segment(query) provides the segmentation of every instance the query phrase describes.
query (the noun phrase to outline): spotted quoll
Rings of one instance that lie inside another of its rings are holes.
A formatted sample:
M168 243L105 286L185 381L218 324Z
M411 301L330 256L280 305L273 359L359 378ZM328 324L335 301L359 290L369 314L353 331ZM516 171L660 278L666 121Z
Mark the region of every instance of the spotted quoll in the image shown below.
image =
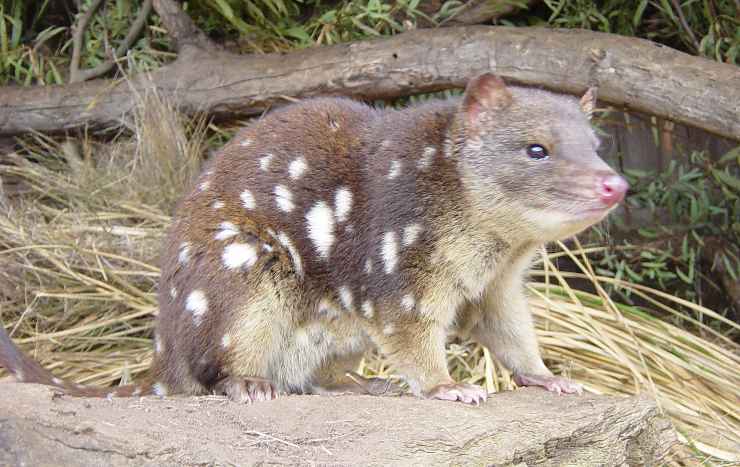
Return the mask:
M74 395L196 394L217 393L242 402L269 400L281 393L320 393L355 388L346 376L369 349L378 348L406 380L414 395L477 404L488 396L482 387L455 382L448 373L444 345L451 335L473 336L513 372L516 384L541 386L553 392L580 393L580 385L552 374L542 362L522 281L533 257L544 243L568 237L601 220L623 199L628 184L596 155L598 141L588 121L596 99L592 89L581 100L536 89L506 86L500 78L486 73L470 81L462 98L429 101L400 110L374 108L344 98L317 98L278 109L242 130L209 162L192 189L180 203L163 249L155 350L151 382L111 389L78 386L56 379L16 349L3 330L0 336L0 363L21 380L53 384Z

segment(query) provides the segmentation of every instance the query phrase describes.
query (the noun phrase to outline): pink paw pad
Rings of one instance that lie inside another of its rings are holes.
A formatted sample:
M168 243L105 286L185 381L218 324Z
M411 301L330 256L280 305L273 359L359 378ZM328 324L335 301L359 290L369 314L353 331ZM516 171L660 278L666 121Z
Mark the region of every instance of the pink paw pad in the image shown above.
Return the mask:
M515 375L514 380L518 386L539 386L544 388L551 392L554 392L558 394L575 394L573 393L582 394L583 390L580 384L565 378L554 376L545 376L525 375Z
M477 405L486 401L488 395L485 389L479 386L461 383L440 384L429 391L424 397L431 399L435 399L451 401L460 401L467 404L473 404Z

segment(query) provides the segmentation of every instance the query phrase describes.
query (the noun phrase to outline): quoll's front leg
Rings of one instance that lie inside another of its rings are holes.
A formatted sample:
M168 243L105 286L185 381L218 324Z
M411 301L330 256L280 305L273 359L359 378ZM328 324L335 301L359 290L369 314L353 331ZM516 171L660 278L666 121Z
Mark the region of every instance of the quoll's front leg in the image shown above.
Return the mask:
M243 403L251 403L271 400L278 398L278 392L271 381L263 378L253 377L228 376L216 384L214 388L215 393L225 395L234 402Z
M516 384L520 386L538 386L559 394L582 394L582 385L565 378L554 376L545 365L540 355L533 321L520 280L509 284L500 284L495 288L489 288L480 306L482 316L472 332L474 338L492 351L499 361L513 373Z
M487 399L487 391L479 386L455 382L449 375L445 355L445 330L441 323L416 316L403 321L385 325L378 339L381 351L388 357L395 369L405 377L413 393L424 398L463 402L469 404L479 404Z

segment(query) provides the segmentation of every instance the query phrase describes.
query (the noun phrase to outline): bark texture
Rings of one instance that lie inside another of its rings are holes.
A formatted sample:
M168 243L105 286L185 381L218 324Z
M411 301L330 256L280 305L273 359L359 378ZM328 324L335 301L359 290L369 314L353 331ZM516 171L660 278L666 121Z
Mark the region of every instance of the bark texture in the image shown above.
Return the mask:
M218 397L95 400L55 397L49 388L28 384L0 383L0 465L73 466L302 464L363 465L654 465L675 448L676 436L669 422L659 415L655 404L647 397L557 396L535 388L496 394L480 407L403 397L339 396L294 396L249 406L232 403Z
M580 94L590 85L599 85L599 98L606 102L668 118L740 141L740 68L685 54L649 41L590 31L479 26L410 31L393 37L304 50L287 54L239 55L194 47L184 48L175 62L147 76L134 76L128 81L97 80L69 85L3 89L0 95L0 134L18 134L31 130L51 132L86 126L101 127L116 125L134 105L133 95L151 86L172 97L188 112L201 111L228 117L255 115L275 104L297 97L338 94L369 98L389 98L462 86L475 74L491 70L512 81L545 87L562 92Z

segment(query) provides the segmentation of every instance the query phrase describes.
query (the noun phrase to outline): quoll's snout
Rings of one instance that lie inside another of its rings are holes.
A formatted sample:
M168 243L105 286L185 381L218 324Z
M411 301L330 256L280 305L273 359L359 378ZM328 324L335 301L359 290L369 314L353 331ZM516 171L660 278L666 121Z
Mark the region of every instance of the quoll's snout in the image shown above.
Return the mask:
M608 206L612 206L621 202L624 198L629 186L628 182L621 176L614 174L610 174L600 179L598 187L598 194L601 201Z

